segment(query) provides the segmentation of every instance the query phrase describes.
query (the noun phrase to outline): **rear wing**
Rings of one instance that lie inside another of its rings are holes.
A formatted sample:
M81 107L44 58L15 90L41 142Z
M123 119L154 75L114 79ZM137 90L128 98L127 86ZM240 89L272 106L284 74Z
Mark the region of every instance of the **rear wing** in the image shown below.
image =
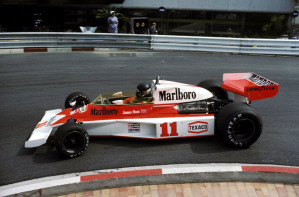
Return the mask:
M223 75L223 79L224 83L222 84L222 88L226 90L242 96L246 97L251 101L252 101L273 97L278 93L279 88L279 84L276 83L266 78L261 76L254 73L226 73L224 74Z

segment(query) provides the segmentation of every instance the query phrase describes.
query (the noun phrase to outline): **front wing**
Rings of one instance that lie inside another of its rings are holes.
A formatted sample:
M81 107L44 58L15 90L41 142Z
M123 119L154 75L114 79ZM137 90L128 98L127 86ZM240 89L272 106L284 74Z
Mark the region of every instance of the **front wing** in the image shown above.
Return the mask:
M62 111L61 109L57 109L55 110L50 110L45 112L45 114L42 119L37 125L33 131L29 139L25 143L25 147L27 148L31 148L40 146L44 144L46 144L48 138L53 130L55 130L57 126L50 126L51 124L61 117L60 117L56 115Z

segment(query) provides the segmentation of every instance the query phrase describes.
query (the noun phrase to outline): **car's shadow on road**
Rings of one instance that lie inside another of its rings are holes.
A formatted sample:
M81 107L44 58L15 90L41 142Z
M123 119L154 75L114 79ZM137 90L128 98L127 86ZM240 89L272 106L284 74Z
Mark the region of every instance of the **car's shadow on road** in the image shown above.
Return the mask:
M66 160L67 159L57 152L55 148L49 145L45 145L35 148L27 148L21 147L18 153L17 152L17 156L31 156L34 163L42 164L43 163L50 163L59 161L64 160Z
M208 137L202 137L182 138L172 139L154 140L148 139L126 138L109 137L99 138L91 138L89 143L94 144L103 145L111 147L112 146L116 147L129 148L137 149L140 148L154 148L185 145L190 145L191 151L197 154L217 153L221 152L232 151L243 150L241 149L237 149L226 145L222 143L214 136Z
M173 139L158 140L140 139L130 138L108 137L94 138L90 138L89 146L86 153L84 153L84 157L87 159L85 155L88 152L96 155L107 154L107 151L112 151L117 152L120 150L125 150L127 152L131 150L142 150L146 157L147 152L156 151L156 152L176 149L176 147L185 147L187 152L190 146L190 151L193 154L200 155L225 152L243 150L241 149L236 149L225 145L219 142L213 135L212 137L183 138ZM32 155L33 162L38 164L49 163L53 163L69 159L62 156L53 146L45 145L37 148L32 148L28 149L23 147L18 152L17 156L28 156Z

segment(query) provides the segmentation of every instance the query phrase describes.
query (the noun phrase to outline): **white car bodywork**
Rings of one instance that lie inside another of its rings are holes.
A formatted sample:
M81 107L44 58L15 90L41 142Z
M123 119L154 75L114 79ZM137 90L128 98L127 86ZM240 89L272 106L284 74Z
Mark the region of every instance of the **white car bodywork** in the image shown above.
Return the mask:
M178 103L191 102L210 98L214 95L206 89L191 85L164 80L160 80L153 91L153 96L155 100L154 104L149 108L147 107L143 108L142 105L138 105L137 110L133 105L129 106L121 112L124 115L132 116L137 115L136 117L132 118L115 117L115 119L107 119L83 122L83 126L88 132L89 136L111 136L128 137L154 139L159 139L177 137L188 137L214 134L214 115L189 115L177 117L171 117L142 118L138 118L138 114L143 114L151 113L150 110L155 110L159 108L171 107L175 109ZM42 120L38 123L31 136L25 143L25 147L28 148L37 147L46 143L50 135L55 133L55 130L62 124L56 124L54 123L68 115L80 114L85 112L92 106L88 105L86 106L71 112L69 114L61 115L62 109L51 110L46 112ZM154 85L157 80L153 80Z

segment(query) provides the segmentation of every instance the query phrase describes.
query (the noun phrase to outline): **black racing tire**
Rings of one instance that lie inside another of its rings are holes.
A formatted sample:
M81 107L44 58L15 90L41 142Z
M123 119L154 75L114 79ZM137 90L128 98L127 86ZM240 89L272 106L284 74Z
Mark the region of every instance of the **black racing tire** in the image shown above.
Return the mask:
M58 128L54 136L54 144L58 152L60 153L64 156L68 158L74 158L82 155L86 150L88 146L89 142L89 137L87 131L81 126L80 125L73 122L69 122L65 124L64 124Z
M221 88L221 83L220 85L217 81L213 80L205 80L197 84L197 86L204 88L210 91L216 98L221 99L228 99L228 92L225 90Z
M89 104L91 101L89 97L83 93L79 92L75 92L71 94L66 98L65 103L65 109L69 108L73 108L76 109L84 106L85 105ZM71 106L70 103L74 102L75 100L76 102L75 106Z
M221 109L216 117L215 134L220 141L233 147L243 148L247 148L255 142L260 136L262 132L263 125L261 117L257 113L256 111L246 104L238 102L235 102L228 104Z

